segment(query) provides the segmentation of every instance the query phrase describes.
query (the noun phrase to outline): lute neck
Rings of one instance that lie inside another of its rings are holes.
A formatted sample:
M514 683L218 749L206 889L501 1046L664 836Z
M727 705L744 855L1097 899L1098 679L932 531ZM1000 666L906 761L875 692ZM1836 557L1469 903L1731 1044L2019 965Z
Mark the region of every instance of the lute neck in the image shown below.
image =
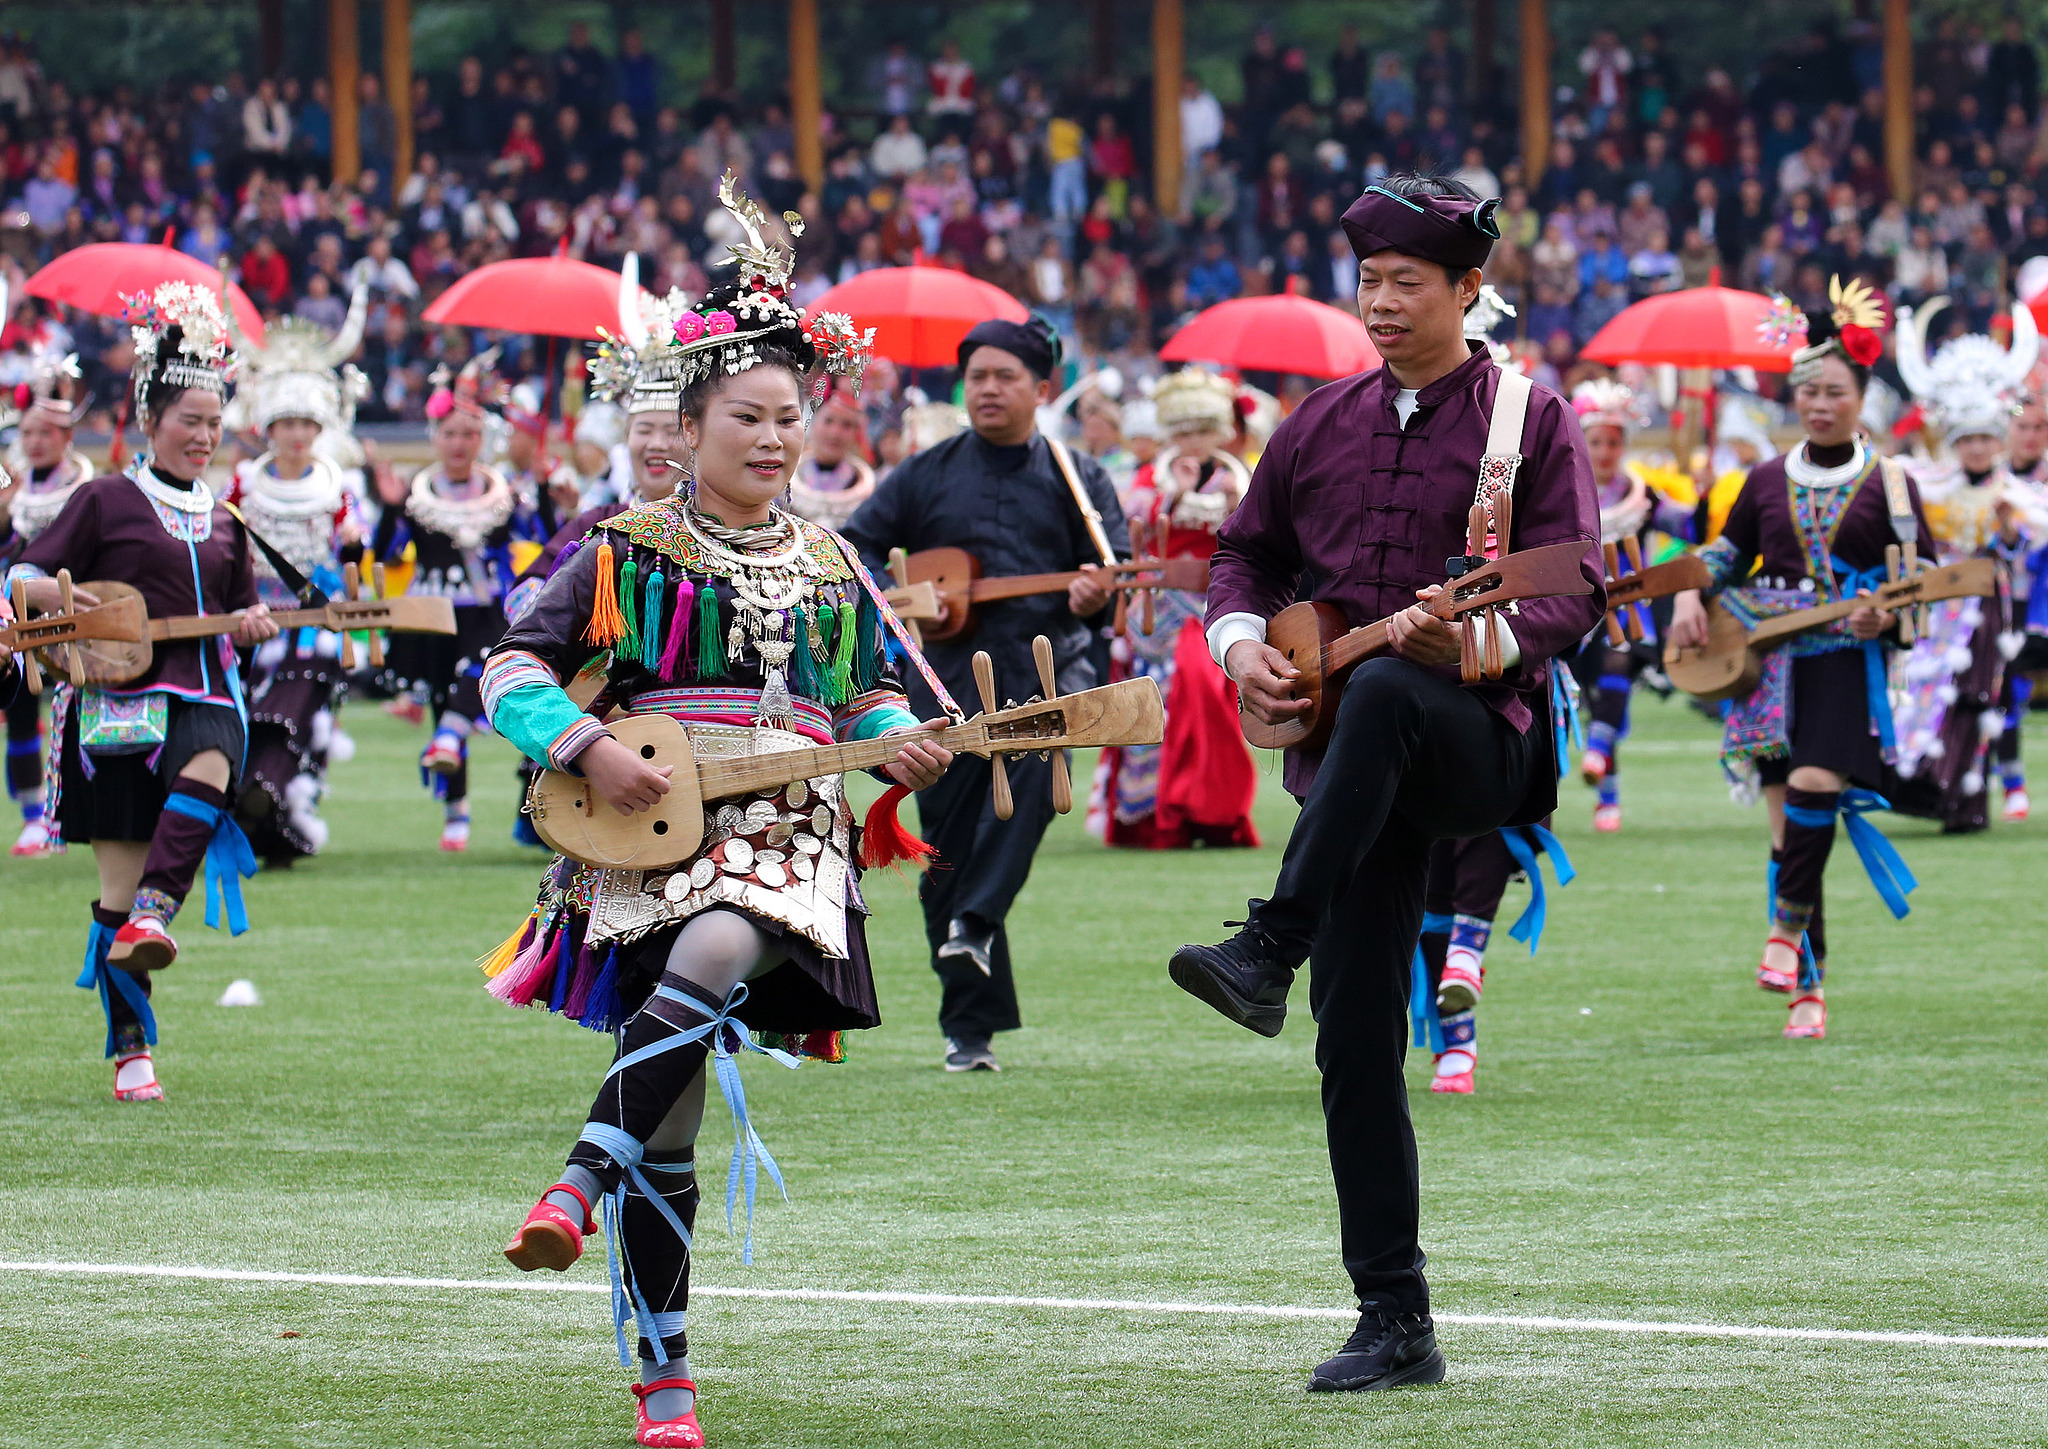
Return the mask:
M969 599L976 604L1065 591L1068 586L1084 575L1078 571L978 578L969 585ZM1155 559L1122 562L1099 568L1097 572L1114 575L1106 584L1111 590L1150 587L1150 583L1140 583L1134 576L1143 572L1159 572L1163 562Z
M240 612L230 614L185 616L150 621L150 636L153 641L188 640L232 633L239 625L243 616ZM273 612L269 616L281 629L325 625L329 612L322 607Z
M985 724L979 719L913 735L899 735L743 757L701 757L696 760L702 797L711 800L769 791L793 782L872 769L892 761L907 742L914 738L928 739L958 754L987 747L989 736Z
M1351 630L1334 640L1328 645L1323 663L1324 678L1384 650L1389 646L1388 620L1382 620Z

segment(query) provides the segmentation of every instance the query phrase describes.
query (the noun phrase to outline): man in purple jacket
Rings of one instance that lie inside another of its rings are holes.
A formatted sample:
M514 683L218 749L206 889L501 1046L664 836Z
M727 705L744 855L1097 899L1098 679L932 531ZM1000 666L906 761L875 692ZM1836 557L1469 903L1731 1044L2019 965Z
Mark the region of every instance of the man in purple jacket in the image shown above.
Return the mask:
M1480 467L1498 397L1522 392L1462 330L1495 234L1489 202L1453 181L1399 175L1369 189L1341 220L1359 259L1359 307L1385 366L1314 391L1272 436L1243 503L1223 528L1212 566L1207 615L1209 646L1256 717L1279 722L1309 707L1291 696L1295 669L1265 641L1265 621L1300 598L1336 603L1354 626L1389 617L1393 654L1361 663L1344 687L1326 753L1289 752L1283 780L1302 804L1271 899L1253 901L1242 932L1219 946L1185 946L1172 957L1173 980L1232 1020L1270 1037L1282 1030L1293 973L1306 957L1344 1257L1361 1306L1360 1324L1340 1353L1314 1371L1310 1390L1370 1389L1441 1380L1445 1365L1434 1339L1419 1239L1418 1165L1403 1076L1411 963L1422 921L1430 842L1538 820L1554 807L1556 776L1548 701L1548 665L1598 624L1604 606L1594 485L1582 435L1568 402L1540 386L1527 394L1517 462ZM1417 608L1467 550L1467 515L1477 496L1513 489L1511 550L1583 542L1590 595L1525 602L1498 625L1505 675L1467 687L1458 680L1463 624L1440 622Z

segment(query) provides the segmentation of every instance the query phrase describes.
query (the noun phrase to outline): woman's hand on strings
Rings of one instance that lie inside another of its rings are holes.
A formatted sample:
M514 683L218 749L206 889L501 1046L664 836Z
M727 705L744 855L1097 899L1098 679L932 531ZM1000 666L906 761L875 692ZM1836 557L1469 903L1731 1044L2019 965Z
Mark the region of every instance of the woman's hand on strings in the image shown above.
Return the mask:
M1707 611L1698 590L1686 590L1674 596L1672 620L1666 635L1668 642L1680 648L1702 648L1708 641L1710 631Z
M953 753L934 739L925 737L934 731L949 726L953 721L942 717L913 726L906 726L886 731L884 737L906 737L906 742L894 761L885 767L885 773L898 783L915 790L923 790L937 783L952 763Z
M609 734L598 738L575 758L574 764L591 786L596 795L621 814L629 815L652 809L670 790L671 766L653 764Z

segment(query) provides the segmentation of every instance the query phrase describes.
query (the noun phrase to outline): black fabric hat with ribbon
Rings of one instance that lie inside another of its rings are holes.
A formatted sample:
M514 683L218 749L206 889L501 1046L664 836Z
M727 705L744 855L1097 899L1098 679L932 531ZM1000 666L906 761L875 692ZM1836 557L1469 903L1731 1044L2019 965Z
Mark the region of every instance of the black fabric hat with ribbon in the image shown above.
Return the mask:
M1484 267L1499 232L1494 216L1499 199L1480 200L1468 195L1403 195L1384 186L1373 185L1343 215L1340 222L1359 260L1387 250L1424 259L1460 271Z

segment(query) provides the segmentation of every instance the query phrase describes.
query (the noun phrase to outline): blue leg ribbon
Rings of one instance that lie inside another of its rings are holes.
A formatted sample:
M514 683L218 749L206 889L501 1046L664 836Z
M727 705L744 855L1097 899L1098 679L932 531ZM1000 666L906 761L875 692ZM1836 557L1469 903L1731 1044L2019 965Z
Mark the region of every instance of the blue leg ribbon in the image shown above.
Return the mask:
M1895 918L1903 919L1911 910L1906 896L1918 887L1918 881L1890 840L1865 816L1872 812L1891 808L1886 798L1863 788L1842 791L1838 806L1851 844L1855 847L1874 888ZM1824 828L1830 821L1828 813L1787 805L1785 817L1810 828Z
M231 936L239 936L250 928L239 880L256 876L258 866L249 841L230 813L196 798L174 791L167 798L165 808L215 827L206 855L206 926L220 930L224 911Z
M1429 984L1426 960L1419 942L1413 956L1410 1007L1414 1046L1428 1048L1433 1055L1441 1055L1445 1047L1441 1022ZM1429 912L1425 914L1420 935L1446 934L1452 929L1453 917L1445 913Z
M1801 958L1797 973L1797 983L1803 989L1810 989L1821 981L1821 969L1812 949L1808 933L1802 932L1800 940ZM1776 926L1777 885L1781 867L1778 861L1772 860L1767 865L1767 884L1766 919L1768 924ZM1802 809L1801 813L1822 821L1826 818L1819 812L1806 811Z
M727 1187L728 1228L732 1231L743 1185L747 1226L742 1252L742 1264L752 1265L752 1222L759 1172L764 1170L787 1201L787 1191L779 1168L750 1122L735 1053L758 1052L794 1070L802 1061L792 1054L758 1045L734 1014L748 993L744 982L735 987L715 1017L618 1058L606 1079L640 1063L698 1041L708 1041L719 1085L735 1121L735 1140ZM604 1218L612 1280L615 1330L622 1366L631 1367L623 1328L629 1304L643 1335L655 1344L658 1363L667 1363L656 1318L634 1287L629 1300L619 1266L625 1251L618 1229L629 1180L655 1205L688 1249L692 1244L691 1234L641 1171L646 1146L620 1129L601 1123L587 1123L579 1138L600 1148L625 1170L619 1187L605 1199ZM670 987L658 986L653 994L702 1012L702 1001Z
M1532 892L1531 901L1509 930L1510 937L1526 943L1532 956L1536 953L1547 916L1547 899L1538 854L1549 855L1556 873L1559 887L1567 885L1575 878L1576 872L1560 841L1546 828L1540 825L1501 828L1502 839L1519 868L1527 874Z
M97 989L107 1021L106 1057L111 1058L116 1054L115 1031L111 1006L111 992L118 990L123 999L139 1018L147 1046L157 1043L157 1027L148 996L130 973L111 966L107 958L117 930L95 920L91 926L83 969L74 984L81 989Z

